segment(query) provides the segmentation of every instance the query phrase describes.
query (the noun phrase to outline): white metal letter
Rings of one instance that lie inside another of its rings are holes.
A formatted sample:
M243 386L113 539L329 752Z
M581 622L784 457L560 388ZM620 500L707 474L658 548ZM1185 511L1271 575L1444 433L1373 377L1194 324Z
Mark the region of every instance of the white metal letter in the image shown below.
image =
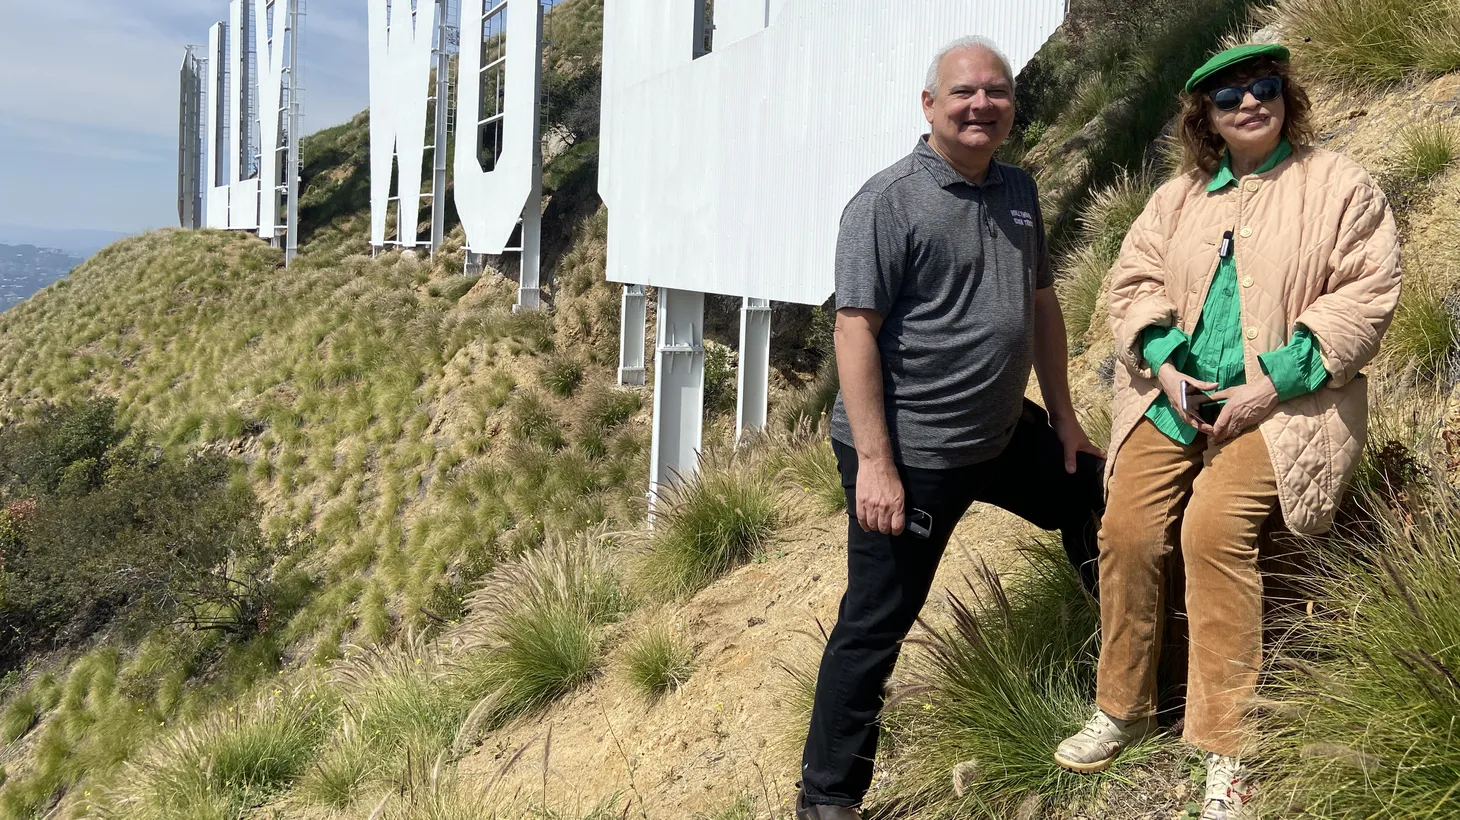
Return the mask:
M209 228L228 229L228 197L231 178L228 164L232 140L228 133L232 105L227 94L228 80L228 37L226 25L220 22L210 26L208 52L209 86L204 178L206 224Z
M291 5L295 0L253 0L255 40L259 70L258 81L260 152L259 178L260 182L260 210L258 220L259 237L272 240L275 236L279 217L279 198L276 190L280 179L279 154L281 133L280 122L286 50ZM269 19L271 9L273 20Z
M385 245L393 163L398 170L397 239L403 248L413 248L417 242L425 144L425 125L432 60L433 35L439 27L439 0L416 0L416 9L411 8L412 0L369 0L371 191L371 245L378 248Z
M1017 72L1063 20L1066 0L786 0L778 10L779 0L716 0L715 50L695 60L695 3L684 0L617 0L605 3L600 191L611 216L607 277L612 281L820 305L833 290L832 262L839 216L846 202L870 176L910 152L927 127L918 103L928 63L936 50L959 35L981 34L1000 44ZM757 19L769 21L769 27L754 31Z
M459 61L459 93L456 125L455 198L471 253L503 254L534 189L534 177L539 173L538 118L540 90L540 41L541 9L536 0L511 0L510 14L505 0L464 0L462 15L462 46ZM496 101L501 100L501 111L482 121L478 117L483 108L482 72L500 67L505 68L505 84L496 100L489 100L488 108L496 110ZM501 149L490 172L482 168L483 134L491 134L500 122ZM504 36L484 33L483 23L500 14L507 14ZM494 48L505 41L505 58L483 60L488 45Z

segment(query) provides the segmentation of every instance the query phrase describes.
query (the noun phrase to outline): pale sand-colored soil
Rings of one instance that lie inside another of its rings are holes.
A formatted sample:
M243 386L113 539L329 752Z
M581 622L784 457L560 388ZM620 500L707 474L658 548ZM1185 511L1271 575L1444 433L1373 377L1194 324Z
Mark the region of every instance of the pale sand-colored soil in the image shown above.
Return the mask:
M799 715L785 702L791 680L781 663L807 668L820 655L818 621L830 630L845 581L845 516L812 517L788 530L768 551L767 560L739 568L681 606L642 611L615 631L618 640L649 621L667 619L696 646L696 670L685 686L652 704L625 682L612 664L603 678L562 701L535 720L489 735L481 747L459 764L463 778L482 783L496 780L506 761L517 757L498 786L503 792L537 796L543 791L543 749L550 729L551 747L546 785L548 805L576 817L605 801L621 809L633 799L632 817L677 818L720 809L749 793L761 802L788 803L795 790ZM1017 561L1016 544L1039 531L999 509L978 505L962 521L946 556L924 615L936 619L946 607L945 590L964 587L963 577L984 560L997 569Z

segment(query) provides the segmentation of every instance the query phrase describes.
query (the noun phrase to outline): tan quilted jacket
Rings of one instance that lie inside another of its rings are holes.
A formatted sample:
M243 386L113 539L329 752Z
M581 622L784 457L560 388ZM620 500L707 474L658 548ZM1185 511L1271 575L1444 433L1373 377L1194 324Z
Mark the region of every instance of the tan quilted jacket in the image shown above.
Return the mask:
M1111 277L1110 318L1118 359L1107 484L1121 445L1161 391L1140 353L1141 332L1150 325L1178 326L1190 334L1195 328L1218 262L1218 247L1226 230L1234 234L1247 380L1264 377L1257 355L1284 346L1297 325L1306 326L1317 338L1330 381L1314 393L1283 402L1260 425L1278 479L1282 513L1290 530L1312 535L1329 529L1345 486L1361 456L1367 429L1366 379L1358 372L1374 355L1396 307L1400 291L1399 246L1394 218L1382 191L1363 168L1345 156L1324 150L1300 149L1270 171L1247 176L1215 193L1205 191L1210 176L1190 171L1162 186L1129 231Z

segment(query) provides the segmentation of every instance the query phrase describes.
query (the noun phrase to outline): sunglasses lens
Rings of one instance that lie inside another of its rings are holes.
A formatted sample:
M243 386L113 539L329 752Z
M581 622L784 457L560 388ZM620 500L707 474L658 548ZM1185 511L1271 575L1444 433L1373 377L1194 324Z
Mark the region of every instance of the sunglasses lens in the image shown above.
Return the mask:
M1268 77L1259 80L1252 84L1251 90L1255 98L1261 102L1270 102L1277 98L1281 93L1282 86L1281 79L1277 77Z
M1219 110L1228 111L1236 108L1240 105L1244 95L1244 90L1233 85L1215 90L1211 95L1212 102Z

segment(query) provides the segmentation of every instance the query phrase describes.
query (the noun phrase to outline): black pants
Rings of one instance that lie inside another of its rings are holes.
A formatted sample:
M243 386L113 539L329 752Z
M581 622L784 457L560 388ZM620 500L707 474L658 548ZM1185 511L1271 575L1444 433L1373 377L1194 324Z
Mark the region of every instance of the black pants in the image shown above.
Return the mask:
M1103 508L1102 461L1081 453L1075 476L1065 472L1063 449L1042 408L1028 402L1008 448L993 460L961 468L938 470L898 466L908 507L927 511L933 518L932 536L924 540L909 533L893 536L862 530L855 517L855 490L858 466L856 450L833 440L849 508L848 583L820 668L808 739L803 756L802 785L810 803L849 806L859 805L871 783L885 683L895 665L902 643L927 598L942 554L955 526L974 500L999 506L1046 530L1061 529L1065 551L1089 589L1094 590L1098 524Z

